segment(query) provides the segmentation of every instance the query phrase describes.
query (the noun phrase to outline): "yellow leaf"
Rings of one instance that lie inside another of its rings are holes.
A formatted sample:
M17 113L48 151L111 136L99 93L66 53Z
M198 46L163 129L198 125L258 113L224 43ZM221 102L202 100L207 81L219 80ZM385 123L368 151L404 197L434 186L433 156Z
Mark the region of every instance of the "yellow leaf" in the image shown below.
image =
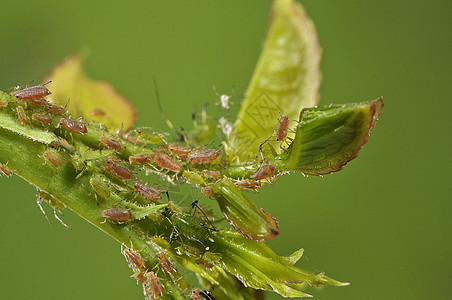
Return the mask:
M53 93L47 97L51 102L65 106L67 103L67 109L73 118L83 117L84 121L94 121L102 123L107 126L110 130L119 129L123 125L126 130L130 129L134 124L137 117L137 113L135 107L115 90L112 85L105 81L99 81L93 80L86 76L82 66L82 59L81 55L73 55L54 68L46 81L53 81L46 86Z

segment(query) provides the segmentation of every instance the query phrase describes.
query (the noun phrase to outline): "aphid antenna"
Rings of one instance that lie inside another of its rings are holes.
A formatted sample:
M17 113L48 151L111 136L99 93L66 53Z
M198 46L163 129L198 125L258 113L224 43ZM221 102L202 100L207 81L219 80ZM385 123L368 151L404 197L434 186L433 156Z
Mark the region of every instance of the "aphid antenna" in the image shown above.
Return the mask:
M44 86L51 83L53 81L51 80L47 82L40 85Z
M210 224L213 227L211 228L209 227L203 223L200 223L200 225L209 229L213 231L218 231L214 226L202 209L200 208L198 204L199 202L200 201L196 200L192 203L191 202L191 207L195 210L196 208L203 214L206 219Z
M155 94L158 107L159 110L164 119L167 126L177 134L179 134L179 132L177 131L172 123L166 115L163 109L163 106L162 106L159 92L156 78L153 75L153 81L155 89Z

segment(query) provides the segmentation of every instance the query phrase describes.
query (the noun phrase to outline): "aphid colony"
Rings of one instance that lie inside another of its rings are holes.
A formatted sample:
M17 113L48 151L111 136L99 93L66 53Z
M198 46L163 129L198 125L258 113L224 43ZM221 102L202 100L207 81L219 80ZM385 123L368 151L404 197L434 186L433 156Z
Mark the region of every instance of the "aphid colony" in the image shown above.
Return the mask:
M190 285L177 271L164 253L162 252L157 255L157 261L155 258L151 261L156 261L155 265L151 268L148 267L144 258L137 252L122 245L122 249L121 251L125 258L128 264L130 269L134 272L132 276L143 286L143 291L145 299L152 300L160 299L165 293L164 285L156 272L156 268L161 270L163 275L169 276L172 281L177 285L184 294L194 299L202 299L198 292L198 288L190 289ZM201 291L201 293L206 293L210 298L210 293L206 291Z

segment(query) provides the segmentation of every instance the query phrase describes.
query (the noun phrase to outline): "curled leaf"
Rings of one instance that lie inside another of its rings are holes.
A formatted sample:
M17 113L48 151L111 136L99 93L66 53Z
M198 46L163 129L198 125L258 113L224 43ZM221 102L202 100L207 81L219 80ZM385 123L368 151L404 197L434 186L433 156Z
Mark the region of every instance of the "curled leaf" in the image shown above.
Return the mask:
M47 98L50 100L61 105L68 105L68 110L73 118L83 117L84 120L90 120L102 123L111 129L120 129L122 124L126 130L130 129L136 121L137 113L133 105L116 91L108 82L93 80L86 76L82 66L82 57L79 55L73 55L54 68L46 81L53 81L46 86L53 93Z
M292 119L297 118L302 108L315 106L318 102L318 91L321 80L320 67L321 50L314 25L305 12L301 5L291 0L276 0L273 5L265 44L247 91L247 96L243 103L234 126L234 130L229 143L228 153L231 158L238 158L244 160L255 156L262 141L271 136L277 125L277 121L281 114ZM280 151L279 147L274 148Z
M222 212L228 221L240 234L249 239L260 241L271 239L279 235L278 221L262 209L257 207L253 202L236 188L231 182L224 178L222 181L214 185L215 197Z
M283 163L289 170L296 170L306 174L317 175L328 174L340 170L351 160L358 156L359 151L368 139L370 131L373 128L379 117L384 104L381 98L366 102L351 104L325 106L305 109L301 112L298 126L296 132L296 136L288 151L290 155L287 160Z

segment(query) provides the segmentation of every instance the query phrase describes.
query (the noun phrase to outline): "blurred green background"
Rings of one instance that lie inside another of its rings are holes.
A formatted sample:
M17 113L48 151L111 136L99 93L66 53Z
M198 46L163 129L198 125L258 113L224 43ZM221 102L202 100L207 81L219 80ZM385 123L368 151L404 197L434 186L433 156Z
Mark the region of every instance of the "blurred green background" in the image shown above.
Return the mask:
M387 0L373 1L351 0L301 1L317 26L323 50L321 104L355 102L384 97L385 107L379 122L359 157L338 173L323 177L304 177L300 174L284 177L252 198L279 220L281 235L268 243L281 255L288 255L301 246L306 254L297 265L301 268L323 272L339 280L353 282L352 287L309 290L318 299L449 299L452 292L452 221L451 159L450 82L452 34L452 1ZM0 89L5 90L13 86L44 78L55 64L86 46L91 53L85 64L89 77L108 80L139 109L139 124L167 129L155 103L152 76L156 77L166 113L175 125L190 128L193 107L215 99L214 84L218 92L243 94L251 76L264 39L270 1L126 1L9 1L3 4L0 19ZM51 227L36 206L34 188L17 177L0 179L1 198L0 239L0 299L143 299L140 287L136 286L115 241L66 209L64 219L74 230L68 231L49 215ZM281 298L271 294L270 299Z

